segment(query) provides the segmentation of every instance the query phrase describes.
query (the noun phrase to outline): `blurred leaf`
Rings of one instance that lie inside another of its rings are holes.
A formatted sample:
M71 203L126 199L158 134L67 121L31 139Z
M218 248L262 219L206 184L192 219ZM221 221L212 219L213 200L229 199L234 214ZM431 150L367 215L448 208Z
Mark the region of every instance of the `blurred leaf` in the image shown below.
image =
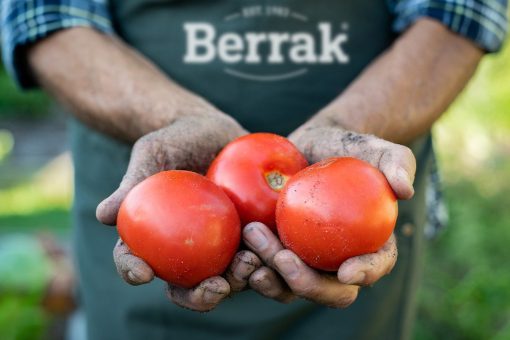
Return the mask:
M2 340L37 340L42 338L48 323L48 316L37 305L36 301L30 296L21 297L13 295L4 295L0 297L0 327Z
M21 294L26 294L41 297L51 275L52 265L41 246L38 240L33 235L19 234L12 234L0 237L0 267L0 294L17 292Z
M510 339L510 268L507 264L510 234L510 44L508 40L505 48L499 53L485 57L471 82L434 128L434 138L444 180L444 188L450 212L450 222L448 227L438 239L427 244L425 269L420 297L420 305L414 339L501 339Z
M12 150L12 149L14 145L14 139L12 134L9 130L0 129L0 162L8 156Z
M14 83L8 76L0 64L0 118L11 117L38 117L46 115L49 113L50 105L50 100L47 95L40 91L21 92Z

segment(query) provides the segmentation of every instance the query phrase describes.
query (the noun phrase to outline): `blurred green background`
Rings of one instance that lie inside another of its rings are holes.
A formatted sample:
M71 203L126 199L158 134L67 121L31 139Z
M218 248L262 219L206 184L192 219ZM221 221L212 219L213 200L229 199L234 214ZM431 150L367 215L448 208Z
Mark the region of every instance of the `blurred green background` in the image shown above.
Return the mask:
M415 339L510 339L510 267L507 262L510 237L510 46L507 42L505 50L496 55L486 56L471 83L434 128L434 135L450 218L449 227L427 245L425 269L419 298L420 304L415 332ZM45 335L54 318L46 314L40 305L51 264L40 260L42 253L35 241L20 234L30 235L47 229L65 241L70 227L69 209L72 198L71 165L67 154L57 154L46 160L26 161L32 156L29 151L17 156L16 147L27 140L34 144L43 144L53 133L33 135L37 128L47 122L59 121L51 102L41 93L20 94L0 67L0 259L0 278L0 339L37 339ZM23 125L30 125L30 129L23 130Z

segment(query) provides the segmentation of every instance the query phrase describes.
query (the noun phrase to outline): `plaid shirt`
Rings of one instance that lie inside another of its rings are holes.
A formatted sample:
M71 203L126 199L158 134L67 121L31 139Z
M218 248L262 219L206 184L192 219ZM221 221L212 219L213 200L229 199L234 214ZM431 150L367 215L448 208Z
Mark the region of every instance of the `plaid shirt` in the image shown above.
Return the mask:
M107 0L2 0L1 19L2 47L4 62L9 72L18 82L21 87L29 88L35 85L26 66L20 47L38 40L55 31L66 28L80 26L92 27L106 33L113 32L108 10ZM505 38L507 26L507 0L386 0L391 10L394 14L394 22L393 27L396 32L402 32L420 17L431 17L441 22L452 30L470 39L483 49L489 52L497 51L501 46Z

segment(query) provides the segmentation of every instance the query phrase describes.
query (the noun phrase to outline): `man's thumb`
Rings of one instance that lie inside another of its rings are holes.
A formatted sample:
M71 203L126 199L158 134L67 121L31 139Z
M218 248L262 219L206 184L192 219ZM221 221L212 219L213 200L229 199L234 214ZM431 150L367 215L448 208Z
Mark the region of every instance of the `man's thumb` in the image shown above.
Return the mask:
M100 203L99 204L96 209L96 217L98 221L106 225L116 225L116 223L118 212L123 201L131 189L143 179L138 179L134 176L126 175L120 184L118 189Z

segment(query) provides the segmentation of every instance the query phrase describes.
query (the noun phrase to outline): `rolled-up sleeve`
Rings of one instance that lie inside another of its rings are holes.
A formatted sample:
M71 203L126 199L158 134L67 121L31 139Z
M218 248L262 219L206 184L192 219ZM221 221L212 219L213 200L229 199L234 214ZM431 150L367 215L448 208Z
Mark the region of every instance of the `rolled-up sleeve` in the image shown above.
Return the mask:
M394 13L395 17L393 28L399 33L405 30L419 18L428 17L437 20L453 31L471 40L480 47L488 52L494 52L500 49L505 39L507 31L507 10L508 0L442 0L395 0L390 2L390 6Z
M23 47L39 40L58 30L74 27L91 27L108 34L113 33L106 0L2 0L1 15L1 30L2 52L4 63L8 71L22 88L30 88L36 86L34 79L27 65Z

